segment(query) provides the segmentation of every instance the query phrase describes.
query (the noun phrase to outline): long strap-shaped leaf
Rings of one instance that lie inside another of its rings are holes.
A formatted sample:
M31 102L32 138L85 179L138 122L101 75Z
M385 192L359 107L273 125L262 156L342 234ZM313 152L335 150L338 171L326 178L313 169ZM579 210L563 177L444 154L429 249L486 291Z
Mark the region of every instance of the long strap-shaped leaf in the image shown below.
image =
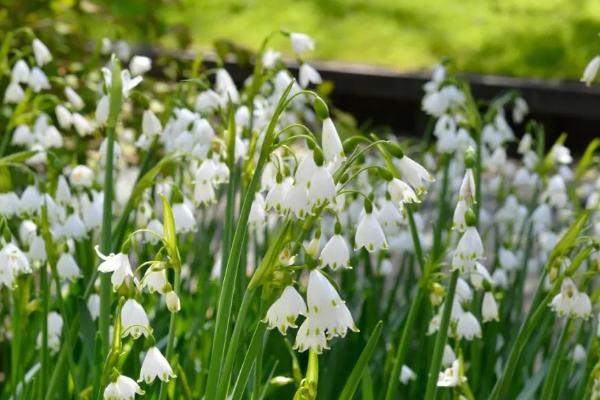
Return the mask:
M232 391L231 400L239 400L241 399L247 384L250 373L258 352L259 344L263 339L266 328L266 323L259 322L255 330L243 361Z
M379 339L381 335L383 323L380 320L377 324L353 369L340 395L339 400L350 400L352 399L361 379L369 361L372 357Z

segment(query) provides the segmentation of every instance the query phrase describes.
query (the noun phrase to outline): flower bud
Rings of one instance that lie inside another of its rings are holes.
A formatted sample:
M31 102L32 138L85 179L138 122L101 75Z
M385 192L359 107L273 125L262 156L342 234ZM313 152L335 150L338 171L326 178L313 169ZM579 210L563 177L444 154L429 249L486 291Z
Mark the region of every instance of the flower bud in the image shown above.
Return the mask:
M170 312L174 313L179 312L181 308L180 301L180 300L177 294L172 290L167 293L165 299L166 305Z
M329 118L329 113L327 104L324 101L321 97L316 96L313 102L313 108L314 110L316 115L322 120Z

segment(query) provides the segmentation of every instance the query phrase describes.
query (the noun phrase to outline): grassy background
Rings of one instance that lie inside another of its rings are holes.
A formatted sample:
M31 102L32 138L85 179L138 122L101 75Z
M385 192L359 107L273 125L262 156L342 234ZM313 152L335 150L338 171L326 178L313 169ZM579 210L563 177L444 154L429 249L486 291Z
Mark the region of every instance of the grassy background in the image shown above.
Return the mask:
M481 73L541 77L578 78L589 59L600 52L600 0L435 0L425 1L403 0L85 0L20 1L1 0L5 9L0 15L0 26L20 22L40 21L41 8L46 8L50 18L85 31L91 36L132 37L139 42L159 41L164 45L209 48L216 39L228 39L254 50L269 32L279 29L307 32L316 39L317 49L308 57L380 65L399 70L416 70L429 68L443 57L452 57L460 70ZM285 52L290 48L280 39L274 46Z

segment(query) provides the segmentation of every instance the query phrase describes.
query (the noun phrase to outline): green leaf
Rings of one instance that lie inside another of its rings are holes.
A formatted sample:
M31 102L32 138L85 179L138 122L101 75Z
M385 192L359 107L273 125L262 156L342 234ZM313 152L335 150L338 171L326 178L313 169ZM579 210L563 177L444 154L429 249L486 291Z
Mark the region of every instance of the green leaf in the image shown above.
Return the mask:
M164 237L164 241L166 245L169 254L172 260L176 259L177 245L177 239L175 227L175 223L171 207L168 201L165 196L161 195L163 202L163 217Z
M37 151L31 150L27 151L23 151L11 154L4 157L0 158L0 167L4 167L22 163L37 153Z
M558 257L564 254L573 247L576 243L577 237L584 227L587 220L590 214L590 210L585 210L577 219L568 229L561 238L555 246L550 255L548 265L551 265L554 260Z
M383 322L379 321L376 326L352 371L340 395L339 400L350 400L352 399L370 359L372 358L374 352L383 328ZM392 377L392 379L397 379L397 377Z
M584 174L591 163L593 159L594 154L596 150L600 145L600 138L595 138L588 146L585 151L578 164L576 168L576 178L579 179Z

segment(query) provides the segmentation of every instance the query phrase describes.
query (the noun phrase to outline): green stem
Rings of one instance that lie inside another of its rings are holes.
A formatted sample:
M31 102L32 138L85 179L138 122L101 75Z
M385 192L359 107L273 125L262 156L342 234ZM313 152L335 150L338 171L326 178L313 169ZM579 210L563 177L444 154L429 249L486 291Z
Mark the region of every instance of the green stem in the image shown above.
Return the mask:
M167 344L166 353L166 357L169 362L173 365L173 358L174 344L176 332L176 318L177 312L172 312L170 318ZM174 268L174 289L175 293L179 294L180 290L180 273L179 268ZM164 400L167 395L167 383L163 382L161 384L159 395L159 400Z
M570 335L570 329L573 321L569 318L563 329L558 342L553 351L549 369L544 383L540 399L544 400L554 398L553 396L558 379L560 366L563 359L563 355L565 347Z
M102 223L101 238L101 247L103 252L107 254L111 252L111 234L113 187L113 169L115 130L118 117L120 112L122 99L122 88L120 64L118 60L114 57L112 68L112 85L110 91L109 114L106 130L107 136L107 144L105 164L104 195ZM101 279L99 327L100 333L102 350L101 354L104 355L108 353L111 298L112 292L110 277L108 274L102 274Z
M454 270L451 275L449 287L447 295L444 301L444 307L439 330L437 334L430 369L428 374L427 387L425 396L425 400L431 400L435 399L437 384L437 379L441 365L443 355L444 347L446 343L447 336L457 283L459 275L459 270Z
M48 318L50 297L49 295L50 289L48 279L47 265L43 265L40 270L40 276L42 311L42 342L40 352L41 350L41 387L43 388L47 387L49 366L48 331Z

